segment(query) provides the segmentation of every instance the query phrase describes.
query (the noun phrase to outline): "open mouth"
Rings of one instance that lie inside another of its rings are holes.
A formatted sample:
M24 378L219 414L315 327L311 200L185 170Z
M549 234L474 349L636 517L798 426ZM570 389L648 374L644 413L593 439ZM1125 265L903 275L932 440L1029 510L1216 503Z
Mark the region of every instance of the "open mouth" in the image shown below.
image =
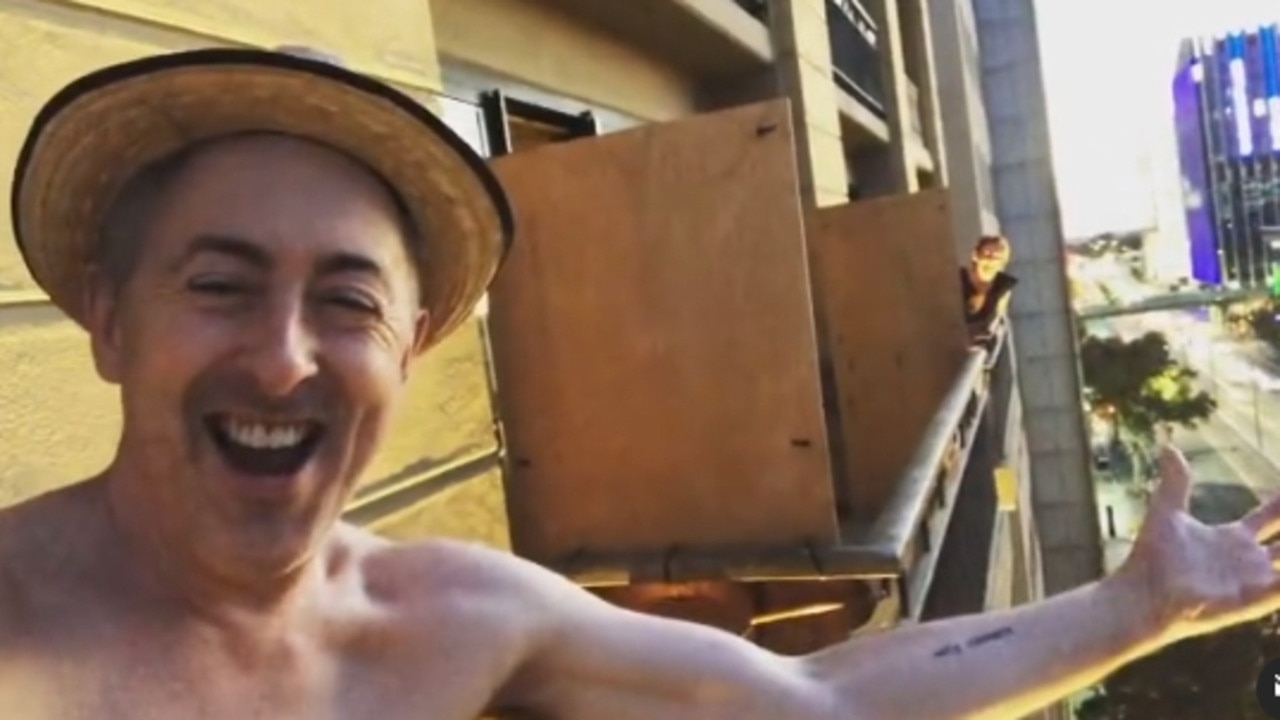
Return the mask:
M206 418L206 425L224 459L236 471L251 475L270 476L292 475L300 471L315 453L324 430L320 423L311 421L268 421L234 416L229 414L214 414Z

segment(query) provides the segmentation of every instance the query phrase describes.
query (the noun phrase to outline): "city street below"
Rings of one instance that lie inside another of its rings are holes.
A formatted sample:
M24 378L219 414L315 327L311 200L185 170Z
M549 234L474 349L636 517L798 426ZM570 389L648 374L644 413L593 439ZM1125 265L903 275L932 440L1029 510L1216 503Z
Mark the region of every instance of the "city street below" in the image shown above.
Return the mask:
M1280 491L1280 376L1280 353L1261 342L1232 339L1210 321L1206 310L1152 312L1088 322L1089 333L1133 339L1147 332L1160 332L1168 339L1173 355L1199 373L1202 386L1218 400L1218 409L1211 419L1194 430L1176 429L1173 440L1187 456L1194 470L1196 482L1191 511L1201 520L1214 524L1234 520L1264 498ZM1141 522L1146 498L1129 482L1115 480L1097 482L1096 488L1108 570L1117 566L1128 553ZM1152 292L1126 272L1093 271L1115 296L1140 297Z
M1196 429L1175 431L1174 441L1186 455L1194 471L1195 483L1190 511L1200 520L1213 524L1233 521L1264 498L1280 490L1280 471L1244 437L1218 416ZM1139 530L1146 499L1125 481L1106 481L1096 483L1101 524L1106 540L1104 547L1106 567L1110 571L1124 561Z

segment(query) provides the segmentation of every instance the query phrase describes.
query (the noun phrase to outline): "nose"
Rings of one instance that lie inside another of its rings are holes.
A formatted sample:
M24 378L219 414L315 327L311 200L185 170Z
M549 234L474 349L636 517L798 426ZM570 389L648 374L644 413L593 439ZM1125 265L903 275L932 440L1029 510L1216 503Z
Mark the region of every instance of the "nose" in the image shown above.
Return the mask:
M304 382L315 375L318 370L316 344L313 332L308 326L300 303L281 302L263 315L254 332L248 333L246 350L243 355L246 370L256 379L261 391L272 397L287 397Z

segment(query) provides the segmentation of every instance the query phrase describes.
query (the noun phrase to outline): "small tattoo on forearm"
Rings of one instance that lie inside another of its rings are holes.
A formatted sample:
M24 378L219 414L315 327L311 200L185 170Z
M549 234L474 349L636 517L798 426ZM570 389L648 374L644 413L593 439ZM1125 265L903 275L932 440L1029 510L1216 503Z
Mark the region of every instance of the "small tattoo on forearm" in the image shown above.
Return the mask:
M940 658L959 655L963 653L965 649L972 649L1010 636L1014 633L1012 627L1006 627L986 632L969 639L963 645L952 643L946 645L934 652L932 656Z
M962 649L959 645L952 643L954 644L949 644L938 650L934 653L934 657L946 657L954 655L958 655L962 653Z
M1010 627L1005 627L982 634L971 639L966 643L967 647L972 648L998 640L1009 636L1013 634L1013 629Z

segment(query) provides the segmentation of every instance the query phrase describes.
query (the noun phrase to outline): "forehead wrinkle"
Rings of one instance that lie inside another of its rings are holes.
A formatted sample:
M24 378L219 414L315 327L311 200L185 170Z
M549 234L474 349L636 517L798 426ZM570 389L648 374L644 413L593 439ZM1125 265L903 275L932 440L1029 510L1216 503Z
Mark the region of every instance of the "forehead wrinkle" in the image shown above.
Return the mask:
M329 255L342 254L352 256L341 266L354 271L354 257L364 257L366 268L388 277L401 268L416 287L415 240L397 210L395 197L373 173L339 153L301 141L265 143L244 139L237 143L208 148L188 166L172 187L164 211L167 220L180 223L194 213L199 223L210 225L210 235L236 237L279 251L301 250L310 255L316 238L326 239L320 245ZM280 198L287 209L275 212L258 204L265 173L265 182L300 186L298 193L286 193ZM325 207L340 202L353 209L353 213L336 219L324 216ZM390 244L369 241L390 231L398 236ZM235 208L247 208L248 220L240 220ZM316 261L336 266L331 257Z
M301 182L315 181L316 167L332 169L336 194L350 196L356 186L389 214L400 248L375 254L387 279L402 269L418 307L422 307L424 290L420 275L424 255L419 230L405 202L388 181L365 164L336 149L305 139L269 133L254 133L219 138L191 145L146 167L125 186L135 185L134 192L123 192L117 202L126 221L111 223L112 233L105 228L97 259L100 265L119 266L120 272L112 273L120 280L128 279L141 229L153 227L152 217L172 211L182 195L194 192L197 198L215 189L234 196L236 185L226 187L225 173L257 175L256 168L243 166L273 156L291 161L283 168ZM301 233L297 225L320 220L313 211L296 212L288 227L268 228L268 232L280 232L279 240L297 243L296 235L310 235L331 230L328 226ZM370 247L366 237L372 228L356 227L346 245ZM261 215L269 220L280 214L267 212ZM271 171L282 172L272 162ZM261 227L253 235L263 234ZM243 231L228 234L246 235Z

